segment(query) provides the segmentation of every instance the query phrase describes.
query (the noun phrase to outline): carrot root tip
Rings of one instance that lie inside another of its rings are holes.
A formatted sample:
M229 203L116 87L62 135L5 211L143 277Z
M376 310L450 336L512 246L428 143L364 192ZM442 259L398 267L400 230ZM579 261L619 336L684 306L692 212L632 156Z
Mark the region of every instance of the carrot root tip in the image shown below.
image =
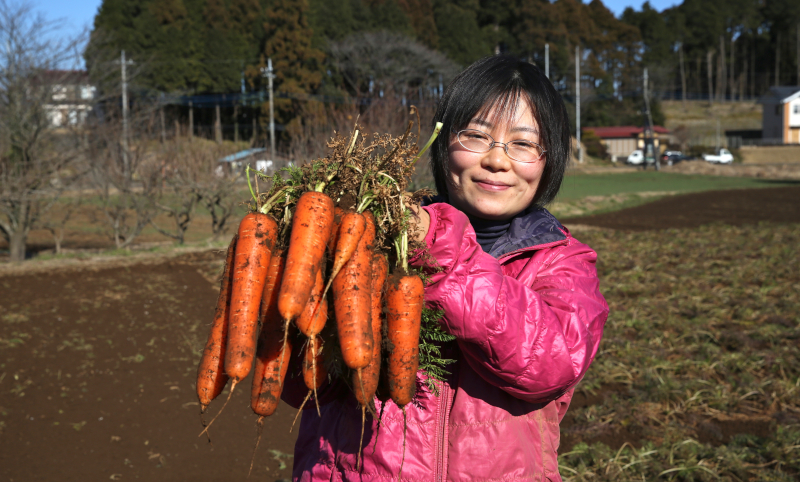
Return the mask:
M214 422L221 414L231 399L235 388L238 382L236 379L232 383L230 392L228 397L218 413L205 427L204 430L197 436L199 437L207 433L210 427ZM209 439L210 442L210 436Z
M259 416L259 417L256 423L257 425L257 438L256 443L254 448L250 466L248 473L248 478L250 477L254 463L255 458L256 454L261 438L263 434L264 422L265 416Z
M298 410L298 411L295 417L292 425L290 428L290 434L293 430L293 426L294 427L299 417L302 412L305 405L312 394L313 393L310 389L309 391Z

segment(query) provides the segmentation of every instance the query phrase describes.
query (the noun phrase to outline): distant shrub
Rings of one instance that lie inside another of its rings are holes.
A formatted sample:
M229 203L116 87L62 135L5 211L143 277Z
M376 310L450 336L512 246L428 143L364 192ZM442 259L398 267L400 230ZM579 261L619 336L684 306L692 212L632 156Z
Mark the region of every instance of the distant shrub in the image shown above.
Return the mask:
M586 152L589 156L601 159L608 159L609 157L606 146L598 136L592 130L582 131L582 136L581 140L584 145Z

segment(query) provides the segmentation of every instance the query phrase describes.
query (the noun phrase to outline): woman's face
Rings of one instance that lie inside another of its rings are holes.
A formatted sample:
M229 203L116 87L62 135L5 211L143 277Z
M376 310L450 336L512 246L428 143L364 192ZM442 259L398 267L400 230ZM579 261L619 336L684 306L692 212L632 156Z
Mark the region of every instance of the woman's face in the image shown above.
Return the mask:
M507 156L502 145L495 145L489 152L479 153L466 150L458 141L455 133L451 133L448 150L450 172L448 189L450 204L471 216L489 220L501 220L510 219L529 207L536 193L545 165L545 155L540 160L529 163L521 163L513 160ZM494 107L487 112L472 119L467 128L480 130L488 134L497 142L505 143L516 140L525 140L540 144L539 127L527 102L520 97L517 102L514 118L505 119L495 111Z

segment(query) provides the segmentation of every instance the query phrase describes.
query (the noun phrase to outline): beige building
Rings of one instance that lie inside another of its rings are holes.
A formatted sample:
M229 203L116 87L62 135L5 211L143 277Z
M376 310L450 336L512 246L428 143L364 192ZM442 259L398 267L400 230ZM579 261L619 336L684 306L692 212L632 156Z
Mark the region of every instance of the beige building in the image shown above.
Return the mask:
M583 132L593 132L596 136L600 138L612 160L617 161L617 160L624 161L633 151L644 148L644 128L635 126L612 126L610 127L586 127L582 128ZM665 151L669 136L669 131L665 128L661 126L654 126L654 143L655 151L660 154Z
M800 86L784 86L780 87L772 87L768 93L759 100L763 106L762 127L762 138L766 143L779 144L800 144Z
M84 71L50 70L43 73L43 81L51 90L51 95L49 101L45 106L46 113L51 126L58 127L81 125L85 123L88 116L92 111L96 93L96 88L90 84L88 73Z

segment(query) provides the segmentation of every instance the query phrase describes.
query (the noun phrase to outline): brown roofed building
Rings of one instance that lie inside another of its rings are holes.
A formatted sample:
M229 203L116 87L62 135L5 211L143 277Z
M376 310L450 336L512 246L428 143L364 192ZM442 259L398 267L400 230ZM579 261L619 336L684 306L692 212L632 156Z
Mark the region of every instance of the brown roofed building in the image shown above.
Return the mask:
M644 148L644 128L635 126L611 126L609 127L586 127L582 128L583 132L592 132L601 139L613 161L622 160L626 159L633 151ZM670 131L661 126L654 126L654 147L659 154L663 152L669 139Z

